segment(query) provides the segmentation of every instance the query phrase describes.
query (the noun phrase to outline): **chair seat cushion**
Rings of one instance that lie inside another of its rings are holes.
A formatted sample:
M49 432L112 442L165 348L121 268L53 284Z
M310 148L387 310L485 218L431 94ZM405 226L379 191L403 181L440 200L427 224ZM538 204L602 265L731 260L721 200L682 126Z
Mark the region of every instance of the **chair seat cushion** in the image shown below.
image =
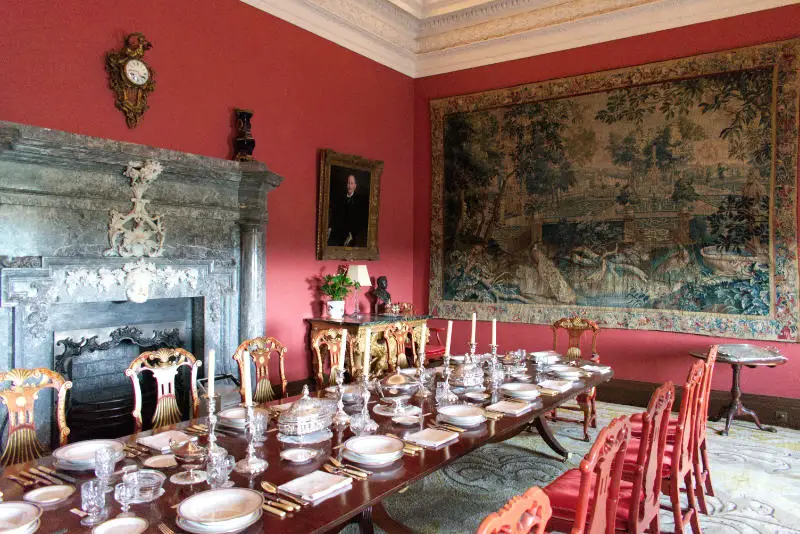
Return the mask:
M574 522L579 495L581 480L581 473L579 469L570 469L560 476L543 490L549 497L553 512L551 517L566 521ZM633 483L623 480L620 484L620 494L617 509L615 529L620 530L627 530L628 520L631 512ZM589 510L593 510L593 500L595 479L593 475L590 492Z
M641 437L643 429L643 425L642 414L638 413L631 416L631 435L635 437ZM677 420L670 418L668 426L668 441L674 441L674 436L677 425ZM634 419L635 416L638 419Z
M642 441L638 439L632 439L629 443L625 453L623 471L626 472L630 472L634 471L638 463L639 445ZM664 454L662 464L662 478L668 477L671 471L673 452L674 448L673 444L667 443L665 446Z

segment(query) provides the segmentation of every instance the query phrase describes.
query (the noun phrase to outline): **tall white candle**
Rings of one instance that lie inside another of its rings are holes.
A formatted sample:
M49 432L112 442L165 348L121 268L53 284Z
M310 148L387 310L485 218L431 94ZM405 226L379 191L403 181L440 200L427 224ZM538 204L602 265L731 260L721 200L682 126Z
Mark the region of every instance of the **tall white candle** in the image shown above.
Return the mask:
M343 364L344 361L346 361L346 347L347 333L348 333L346 329L341 329L341 343L339 356L339 360L336 366L332 365L331 372L332 375L335 376L334 372L337 367Z
M250 356L248 351L244 351L244 358L243 373L242 377L241 377L245 395L245 405L248 406L252 405L251 375L250 364Z
M470 341L473 345L476 341L476 314L474 311L472 314L471 335L471 339Z
M491 344L493 345L497 345L496 335L497 323L496 318L492 318L492 339Z
M425 353L426 344L427 332L427 328L426 324L423 324L421 329L420 346L420 353L423 354Z
M207 361L207 393L209 397L213 397L215 393L215 350L211 348L208 352Z
M448 321L446 337L446 341L445 352L446 355L450 355L451 340L452 334L452 326L453 322L451 320L449 321Z
M369 378L370 367L371 353L371 329L366 327L365 334L364 359L362 365L362 370L367 378Z

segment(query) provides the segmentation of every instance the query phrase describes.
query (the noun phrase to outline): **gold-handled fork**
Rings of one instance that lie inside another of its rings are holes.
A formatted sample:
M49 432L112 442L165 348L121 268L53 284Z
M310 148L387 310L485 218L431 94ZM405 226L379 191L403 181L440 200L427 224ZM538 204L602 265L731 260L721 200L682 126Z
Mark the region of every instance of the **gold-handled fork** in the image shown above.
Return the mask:
M350 464L345 464L334 457L329 455L329 460L331 464L338 468L346 468L363 473L367 475L371 475L374 473L372 472Z
M287 494L278 489L275 485L271 483L266 481L262 481L261 484L262 489L268 493L278 496L283 501L293 503L302 507L311 504L305 500L295 496Z
M160 522L157 528L163 534L175 534L175 531L165 524L166 523Z
M345 468L338 468L329 464L325 464L321 467L326 471L332 474L343 475L356 479L361 480L366 480L369 475L355 471L349 470Z

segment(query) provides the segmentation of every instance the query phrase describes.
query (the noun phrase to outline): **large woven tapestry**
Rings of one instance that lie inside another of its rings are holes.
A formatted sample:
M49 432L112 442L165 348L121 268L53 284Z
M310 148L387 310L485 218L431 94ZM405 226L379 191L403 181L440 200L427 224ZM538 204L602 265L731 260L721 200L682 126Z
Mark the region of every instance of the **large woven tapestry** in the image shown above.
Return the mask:
M651 329L757 339L797 340L798 286L796 218L798 40L432 101L433 196L430 304L434 315L465 320L475 310L481 318L529 323L547 323L576 312L609 327Z

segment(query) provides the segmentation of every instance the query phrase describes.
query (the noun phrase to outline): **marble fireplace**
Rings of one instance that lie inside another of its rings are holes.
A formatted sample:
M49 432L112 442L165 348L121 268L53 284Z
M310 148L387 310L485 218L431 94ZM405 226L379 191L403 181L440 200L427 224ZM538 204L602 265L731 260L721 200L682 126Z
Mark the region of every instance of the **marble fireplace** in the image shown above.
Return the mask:
M127 391L116 371L140 351L155 346L183 345L201 359L209 348L218 350L218 373L234 371L230 357L241 339L263 335L265 326L265 233L267 221L267 194L283 180L262 163L230 161L0 121L0 369L46 367L65 373L75 382L72 393L77 402L98 405L106 401L111 390ZM134 214L158 225L157 247L119 247L119 214ZM53 403L43 397L36 409L39 438L45 443L50 442ZM130 169L145 162L159 162L160 173L147 187L136 189Z

